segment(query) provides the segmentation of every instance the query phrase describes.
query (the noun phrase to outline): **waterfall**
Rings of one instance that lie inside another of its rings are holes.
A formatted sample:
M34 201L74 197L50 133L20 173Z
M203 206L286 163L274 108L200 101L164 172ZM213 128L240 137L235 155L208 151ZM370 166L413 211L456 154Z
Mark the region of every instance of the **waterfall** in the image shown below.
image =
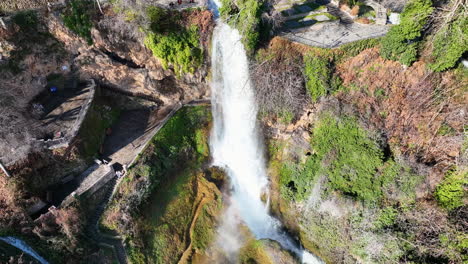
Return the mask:
M267 193L268 182L262 146L259 136L257 124L257 112L253 89L249 76L248 60L241 39L239 32L219 20L213 35L212 52L212 95L213 129L210 140L210 146L213 159L213 165L224 168L230 179L232 186L231 203L226 211L220 236L225 252L229 247L240 248L235 237L239 235L238 222L243 221L257 239L271 239L280 243L282 247L295 253L302 258L302 263L322 263L319 259L308 252L301 249L297 243L281 230L281 223L276 219L268 214L268 206L261 200L261 196Z

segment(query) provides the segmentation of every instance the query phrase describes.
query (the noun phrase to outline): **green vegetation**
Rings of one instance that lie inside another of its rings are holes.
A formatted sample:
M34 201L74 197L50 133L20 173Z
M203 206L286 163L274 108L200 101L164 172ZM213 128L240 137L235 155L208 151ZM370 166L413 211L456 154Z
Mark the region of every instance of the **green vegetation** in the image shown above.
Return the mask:
M435 35L432 42L433 48L432 53L433 63L429 64L429 68L438 72L454 67L456 63L468 49L468 17L463 14L463 8L459 8L455 20L442 26Z
M172 64L177 75L187 72L193 73L203 62L203 52L200 47L199 38L199 31L197 25L183 26L180 13L170 12L162 8L153 6L147 9L147 15L150 21L150 25L145 40L145 45L152 51L153 55L161 59L164 68L168 68Z
M292 162L286 162L281 165L279 169L280 181L279 179L280 187L280 192L283 197L289 200L301 201L307 198L315 182L315 179L317 175L317 171L320 169L320 165L317 159L313 157L308 157L304 163L305 164L299 164Z
M365 201L377 201L382 195L383 178L377 177L375 172L382 164L382 152L377 144L369 138L366 132L352 118L346 117L338 119L326 113L318 122L313 131L313 135L311 145L316 152L315 157L321 164L319 171L316 173L327 175L332 188L357 197Z
M263 0L239 0L234 2L233 0L221 0L222 6L219 10L222 17L232 26L238 29L242 36L242 41L248 53L252 54L256 48L259 40L260 34L259 35L261 21L260 17L262 12L263 4L264 4Z
M366 202L378 202L384 199L389 202L399 203L403 205L412 203L415 199L414 192L415 187L421 181L421 177L412 173L411 169L400 165L392 159L383 162L383 153L378 144L368 136L365 130L358 125L355 119L348 117L339 118L327 113L319 119L312 132L311 148L314 150L302 161L283 159L280 154L282 149L286 147L285 143L272 142L269 146L270 157L273 161L271 165L278 172L281 197L289 201L301 201L307 198L316 182L319 175L325 175L329 181L328 186L333 190L337 190Z
M313 101L317 101L321 97L326 95L329 88L328 83L331 77L331 71L329 65L329 61L328 57L312 54L307 54L304 59L305 67L306 83L306 87Z
M400 61L403 65L411 65L417 58L419 42L422 35L421 33L423 28L427 21L427 20L433 9L431 0L412 0L407 3L401 16L401 23L392 27L387 34L382 40L381 56L387 59L396 60Z
M156 135L119 187L117 194L106 213L107 217L103 224L107 227L127 236L129 242L128 247L129 257L132 263L175 263L188 245L188 231L197 206L201 200L205 199L195 223L192 243L194 250L204 250L209 244L215 233L215 216L221 208L221 195L213 183L209 183L200 169L209 156L208 146L209 124L211 119L209 107L183 107L172 117ZM122 219L131 219L132 226L121 226Z
M246 244L245 246L240 249L239 256L239 261L240 263L257 264L255 263L262 264L268 264L273 263L269 256L265 251L264 247L263 242L258 240L250 239Z
M63 16L64 23L68 28L79 36L85 39L90 46L92 42L91 32L92 24L89 11L90 9L88 1L82 0L72 0L68 9Z
M453 170L455 171L450 171L446 174L444 179L437 187L434 195L440 205L446 209L451 210L459 207L464 205L464 201L467 197L468 177L468 170Z
M398 214L398 211L392 207L386 207L388 208L384 208L378 215L377 218L374 222L374 227L377 229L382 229L386 228L391 227L395 224L396 218Z
M156 186L158 183L163 182L166 177L168 177L167 172L180 166L189 160L195 158L199 160L206 158L207 152L206 153L207 146L206 137L197 136L197 131L206 126L210 116L207 107L194 107L192 108L183 108L166 123L164 127L160 130L152 141L152 145L155 150L152 154L141 161L151 167L150 179L152 186Z
M345 44L339 47L338 50L342 52L343 54L336 59L339 61L341 61L347 58L354 57L356 56L363 51L367 49L372 48L379 45L381 40L378 38L373 38L369 39L366 39L360 40Z

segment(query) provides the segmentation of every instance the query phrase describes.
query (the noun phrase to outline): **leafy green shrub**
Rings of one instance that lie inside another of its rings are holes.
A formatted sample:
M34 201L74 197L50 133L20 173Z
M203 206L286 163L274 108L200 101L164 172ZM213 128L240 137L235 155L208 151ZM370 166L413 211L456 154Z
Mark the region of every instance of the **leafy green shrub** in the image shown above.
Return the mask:
M192 73L200 66L203 61L203 53L199 46L198 28L192 25L189 29L178 32L171 32L165 35L151 32L145 37L145 45L152 51L153 55L161 59L164 68L168 68L169 64L173 65L176 73L179 74L186 72L190 72Z
M227 20L230 25L238 29L242 36L242 42L244 45L247 52L252 54L258 44L261 19L260 18L262 12L263 4L264 4L263 0L239 0L234 2L233 0L221 0L222 5L219 11L222 17Z
M279 172L280 178L280 192L283 197L289 200L293 200L300 201L306 199L312 188L315 180L316 174L320 167L318 160L314 157L308 157L304 164L296 164L291 162L287 162L281 165Z
M91 30L92 24L91 19L89 13L89 2L82 0L74 0L70 2L70 6L66 13L63 16L64 24L72 31L78 35L86 40L89 45L92 45Z
M305 74L307 78L306 87L313 101L317 101L321 96L325 96L329 88L329 81L331 77L331 71L329 66L329 62L328 57L309 54L304 57L305 67Z
M432 56L435 62L429 64L429 68L438 72L454 67L455 64L464 53L468 51L468 18L462 14L462 8L460 8L458 18L454 21L443 26L435 35L432 43L433 45Z
M374 227L377 229L381 229L390 227L394 225L398 214L398 211L392 207L387 207L380 212L377 218L374 222Z
M397 60L406 65L410 65L417 59L418 43L421 36L421 31L433 9L431 0L411 0L405 7L401 16L401 23L392 27L387 34L382 40L381 54L384 58L392 60Z
M437 187L434 195L440 205L446 209L451 210L459 207L464 205L463 199L467 198L468 178L468 171L451 171L446 174L444 179Z
M354 119L347 117L338 119L329 114L325 114L318 122L314 129L311 144L316 153L316 159L323 164L318 172L328 176L330 182L330 186L347 194L356 196L360 199L367 201L376 201L382 196L382 192L381 188L383 184L382 178L376 175L376 171L382 164L382 160L383 154L378 145L368 137L366 132L360 127Z
M147 15L150 21L149 30L145 39L145 45L152 51L153 55L161 59L162 64L165 69L172 65L177 75L187 72L193 73L203 62L203 52L200 47L199 38L199 31L197 26L193 25L187 28L181 25L180 20L180 13L176 12L170 13L166 10L158 7L153 6L148 8Z

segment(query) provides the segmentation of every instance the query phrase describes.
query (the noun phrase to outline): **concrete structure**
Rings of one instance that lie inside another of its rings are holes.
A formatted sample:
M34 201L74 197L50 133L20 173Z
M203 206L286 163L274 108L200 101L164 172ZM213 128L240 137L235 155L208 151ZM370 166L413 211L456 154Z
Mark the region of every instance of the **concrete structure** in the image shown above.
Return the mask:
M381 25L385 25L387 22L387 10L384 6L373 0L365 0L364 3L365 4L371 7L375 10L376 16L375 20L376 24Z
M99 164L94 164L78 177L81 181L81 182L78 188L64 199L61 204L60 207L66 206L72 202L74 198L79 197L84 195L89 196L98 190L115 176L115 172L112 166L105 164L97 165Z
M41 147L49 149L54 149L64 147L68 147L69 143L76 137L89 109L90 106L94 98L96 86L94 79L90 79L88 85L82 90L86 92L81 92L75 97L65 102L59 107L58 107L48 114L48 116L59 116L59 118L56 122L58 127L62 122L60 117L66 109L68 112L70 108L79 108L79 113L71 121L67 121L71 125L63 124L63 130L60 137L48 140L40 139L35 140L37 144ZM44 118L44 122L49 123L51 122L47 116Z

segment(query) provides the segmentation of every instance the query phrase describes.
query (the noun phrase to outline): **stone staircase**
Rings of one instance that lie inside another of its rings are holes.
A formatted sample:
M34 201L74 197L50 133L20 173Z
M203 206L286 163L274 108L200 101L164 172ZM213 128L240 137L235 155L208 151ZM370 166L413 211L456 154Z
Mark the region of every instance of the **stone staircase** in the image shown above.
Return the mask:
M93 240L101 246L107 247L112 249L117 259L120 264L128 264L125 249L123 242L120 237L117 236L115 237L103 234L100 232L98 227L100 218L104 212L114 193L118 185L118 177L113 177L107 184L106 188L107 188L103 199L96 209L91 217L88 221L86 228L86 232L87 236Z
M340 18L340 23L345 24L350 24L354 23L353 19L346 13L344 12L335 5L333 4L327 4L328 12L332 15Z

